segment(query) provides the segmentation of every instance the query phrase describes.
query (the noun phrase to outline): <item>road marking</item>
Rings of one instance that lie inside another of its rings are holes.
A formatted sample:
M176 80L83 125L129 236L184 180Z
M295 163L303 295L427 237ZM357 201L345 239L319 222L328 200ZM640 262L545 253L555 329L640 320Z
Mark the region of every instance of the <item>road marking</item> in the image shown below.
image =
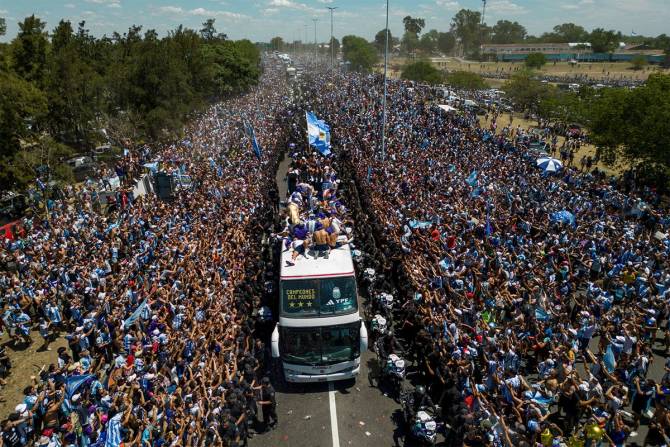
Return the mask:
M335 395L335 391L333 382L329 382L329 398L330 414L330 418L332 438L333 447L340 447L338 427L336 410Z

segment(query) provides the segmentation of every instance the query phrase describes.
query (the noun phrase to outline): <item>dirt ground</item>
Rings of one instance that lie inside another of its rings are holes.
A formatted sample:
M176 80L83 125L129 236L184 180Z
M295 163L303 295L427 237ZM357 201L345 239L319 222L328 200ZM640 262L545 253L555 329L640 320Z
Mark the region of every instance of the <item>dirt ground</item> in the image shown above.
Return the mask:
M50 344L51 351L41 351L42 339L37 331L32 331L31 336L34 342L28 346L21 344L14 346L7 333L3 334L0 340L12 362L12 367L9 376L5 378L6 384L0 388L0 419L4 419L14 410L15 406L23 401L23 391L25 387L31 384L31 376L37 376L41 368L57 362L57 348L61 346L68 346L66 341L62 336Z
M612 79L647 79L650 74L657 72L670 74L670 69L662 69L657 66L649 65L638 71L632 69L631 64L626 62L600 63L579 63L574 66L566 62L549 62L537 72L551 76L572 77L576 75L586 75L590 78L597 79L608 77ZM470 71L477 73L493 73L497 72L512 73L523 68L523 63L499 62L486 62L468 61L456 58L447 58L445 68L451 71L458 70ZM389 63L391 73L394 77L398 76L402 68L408 61L404 58L392 58Z
M579 166L579 161L583 155L595 157L596 150L595 146L588 144L582 144L580 149L575 153L574 162L578 168ZM512 121L512 125L514 128L518 125L527 130L533 128L537 128L537 122L533 120L527 120L516 114L515 114ZM623 166L608 167L601 163L599 163L595 166L609 175L619 175L623 170ZM499 131L506 126L510 124L510 113L504 113L499 116L497 130ZM479 119L482 127L489 128L491 122L489 117L488 121L482 115ZM562 145L565 139L564 137L558 137L558 148Z

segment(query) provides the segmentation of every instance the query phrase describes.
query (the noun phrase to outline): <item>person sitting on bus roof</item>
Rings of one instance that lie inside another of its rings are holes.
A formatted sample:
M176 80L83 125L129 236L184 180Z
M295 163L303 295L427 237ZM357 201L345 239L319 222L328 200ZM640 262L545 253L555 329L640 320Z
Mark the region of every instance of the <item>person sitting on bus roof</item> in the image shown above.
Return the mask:
M329 257L330 248L329 243L329 236L325 229L319 229L314 234L314 240L315 244L314 247L316 251L316 257L317 259L322 253L326 259Z

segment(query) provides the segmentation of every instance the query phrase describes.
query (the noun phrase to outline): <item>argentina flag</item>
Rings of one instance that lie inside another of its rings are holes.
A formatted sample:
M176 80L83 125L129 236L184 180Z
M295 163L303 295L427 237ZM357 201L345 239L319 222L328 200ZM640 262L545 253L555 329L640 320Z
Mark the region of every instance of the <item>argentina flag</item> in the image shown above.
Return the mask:
M309 144L322 154L322 155L327 156L331 154L330 133L330 127L323 120L319 120L312 112L306 112L308 139Z
M251 141L253 151L256 156L260 161L261 158L261 148L259 144L255 135L255 132L251 124L247 120L244 123L245 132Z

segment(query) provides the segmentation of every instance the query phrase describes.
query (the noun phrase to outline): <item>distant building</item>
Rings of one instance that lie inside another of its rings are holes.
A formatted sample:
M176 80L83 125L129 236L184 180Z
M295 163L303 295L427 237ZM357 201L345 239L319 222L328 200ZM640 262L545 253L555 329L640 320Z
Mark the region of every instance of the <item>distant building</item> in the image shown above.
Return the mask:
M620 43L619 48L612 53L593 53L590 43L529 43L507 44L482 44L482 54L496 60L510 62L524 61L530 53L543 53L549 61L603 62L608 61L629 61L638 55L645 55L650 63L662 63L664 53L660 50L652 50L642 45L628 45Z

